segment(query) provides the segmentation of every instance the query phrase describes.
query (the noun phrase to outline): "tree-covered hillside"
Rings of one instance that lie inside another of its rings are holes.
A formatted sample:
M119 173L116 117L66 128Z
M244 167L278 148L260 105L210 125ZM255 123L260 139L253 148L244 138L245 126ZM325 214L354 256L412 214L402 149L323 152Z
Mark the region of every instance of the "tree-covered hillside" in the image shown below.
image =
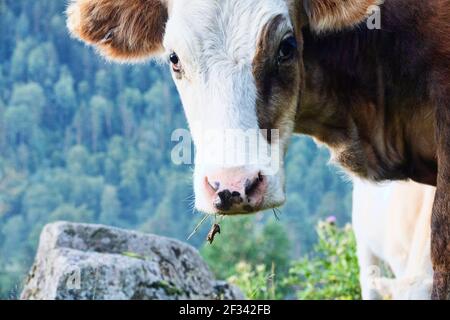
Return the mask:
M0 0L0 298L15 298L21 281L31 265L42 226L50 221L63 220L92 223L101 223L161 234L185 240L202 216L192 211L191 167L173 165L170 158L172 130L186 127L183 111L166 66L160 67L150 63L136 66L116 65L105 62L90 49L69 37L65 25L64 11L67 1L47 0ZM279 235L272 240L280 239L264 257L254 255L256 260L268 261L274 252L286 252L285 256L276 258L286 261L286 255L296 257L307 252L314 240L314 226L319 218L333 215L343 222L348 220L350 213L350 187L327 163L329 157L326 150L319 150L309 138L293 138L287 162L288 202L283 208L280 222L273 222L273 215L248 217L251 224L269 230L261 233L262 243L270 244L273 235ZM203 246L205 229L189 242L198 247ZM215 240L226 242L228 238L222 237ZM263 227L269 219L270 227ZM287 241L279 234L286 234Z

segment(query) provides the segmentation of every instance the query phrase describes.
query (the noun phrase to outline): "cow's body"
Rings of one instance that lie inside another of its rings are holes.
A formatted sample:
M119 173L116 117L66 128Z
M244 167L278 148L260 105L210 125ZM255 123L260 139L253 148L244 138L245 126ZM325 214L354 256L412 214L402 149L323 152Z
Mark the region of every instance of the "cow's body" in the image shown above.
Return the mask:
M436 275L442 283L449 280L450 261L449 176L441 172L449 166L450 140L450 76L450 1L431 1L389 0L384 3L381 13L381 30L370 30L364 27L323 35L313 35L308 28L304 29L304 61L307 81L304 102L297 115L297 131L311 135L329 146L335 160L345 168L361 177L377 181L410 179L438 187L432 226L434 231L432 245L434 264L446 271ZM444 292L435 292L435 296L446 296Z
M363 298L368 299L390 298L395 299L429 299L431 292L433 273L430 254L430 220L435 191L435 187L409 182L395 182L376 184L356 179L354 181L352 220L357 243L357 252L360 269L360 279ZM392 272L392 277L385 272L388 267Z
M202 138L206 135L196 124L222 131L229 129L262 129L277 130L277 135L258 135L258 146L275 148L284 157L292 131L310 135L329 146L336 161L353 174L372 180L410 179L437 186L431 225L432 230L431 253L434 269L434 298L448 299L450 291L450 164L450 0L126 0L73 0L68 12L68 26L73 35L96 47L103 55L116 60L137 61L161 54L170 61L173 77L180 94L198 153L216 156L218 147L227 155L235 153L222 139L217 143L205 143ZM276 160L279 170L269 175L267 163L215 162L206 164L196 159L194 186L197 209L214 214L233 214L250 213L281 205L285 201L283 157ZM375 7L381 10L381 30L369 30L364 22ZM251 148L244 148L243 154L249 157Z
M423 15L418 15L413 6L395 7L390 3L411 1L388 1L382 13L382 30L371 30L360 28L322 36L313 35L308 29L304 29L304 61L307 80L304 101L297 115L297 131L311 135L328 145L334 153L335 160L354 174L374 181L406 179L410 178L422 183L435 185L437 172L434 109L429 84L432 80L432 71L433 55L430 40L419 33L424 31L417 27L431 15L423 9L418 11ZM394 20L391 16L403 10L401 20ZM428 6L424 0L418 6Z

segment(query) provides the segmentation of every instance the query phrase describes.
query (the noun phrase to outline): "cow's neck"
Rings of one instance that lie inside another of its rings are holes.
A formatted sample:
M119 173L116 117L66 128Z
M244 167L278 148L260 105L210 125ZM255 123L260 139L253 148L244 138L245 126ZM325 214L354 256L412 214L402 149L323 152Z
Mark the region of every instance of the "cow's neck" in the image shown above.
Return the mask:
M422 45L415 38L414 32L398 33L395 28L399 30L411 30L397 25L391 27L390 32L359 29L326 36L316 37L305 31L305 46L304 59L306 74L306 88L297 118L297 132L307 134L328 145L332 151L334 159L345 168L363 177L378 181L386 179L404 179L411 178L422 183L435 184L436 174L434 127L434 116L427 92L427 66L422 60L421 54L427 54L417 47L410 47Z

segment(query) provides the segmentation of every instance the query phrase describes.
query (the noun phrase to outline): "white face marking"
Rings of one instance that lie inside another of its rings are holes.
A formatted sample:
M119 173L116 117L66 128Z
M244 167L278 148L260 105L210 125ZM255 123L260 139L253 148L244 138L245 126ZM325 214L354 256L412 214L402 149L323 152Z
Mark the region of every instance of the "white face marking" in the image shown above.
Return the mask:
M167 56L174 51L180 59L181 75L174 75L174 79L180 94L193 138L199 154L213 152L209 143L201 143L206 130L220 130L235 129L246 130L259 128L256 109L257 93L256 83L253 74L253 62L256 52L259 35L266 24L277 15L282 15L290 22L288 6L285 0L172 0L170 8L170 16L166 28L164 43ZM194 185L197 208L203 211L212 212L210 200L204 196L204 177L221 167L201 165L197 158L194 176ZM268 187L264 207L278 205L284 202L282 159L282 153L279 164L281 168L277 174L268 177ZM283 151L289 137L281 137L278 147ZM265 168L261 167L256 169L265 173Z

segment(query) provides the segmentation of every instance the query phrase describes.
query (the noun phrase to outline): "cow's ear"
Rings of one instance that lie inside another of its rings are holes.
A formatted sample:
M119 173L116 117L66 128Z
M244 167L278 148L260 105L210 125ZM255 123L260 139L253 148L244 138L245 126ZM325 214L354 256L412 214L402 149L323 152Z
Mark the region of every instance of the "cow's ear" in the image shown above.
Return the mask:
M336 31L355 26L365 20L373 11L374 6L380 5L385 0L304 0L304 7L309 20L309 22L311 29L318 33L329 31Z
M67 25L72 35L95 47L106 57L113 60L133 62L146 59L161 52L165 28L168 17L167 0L72 0L67 10Z

